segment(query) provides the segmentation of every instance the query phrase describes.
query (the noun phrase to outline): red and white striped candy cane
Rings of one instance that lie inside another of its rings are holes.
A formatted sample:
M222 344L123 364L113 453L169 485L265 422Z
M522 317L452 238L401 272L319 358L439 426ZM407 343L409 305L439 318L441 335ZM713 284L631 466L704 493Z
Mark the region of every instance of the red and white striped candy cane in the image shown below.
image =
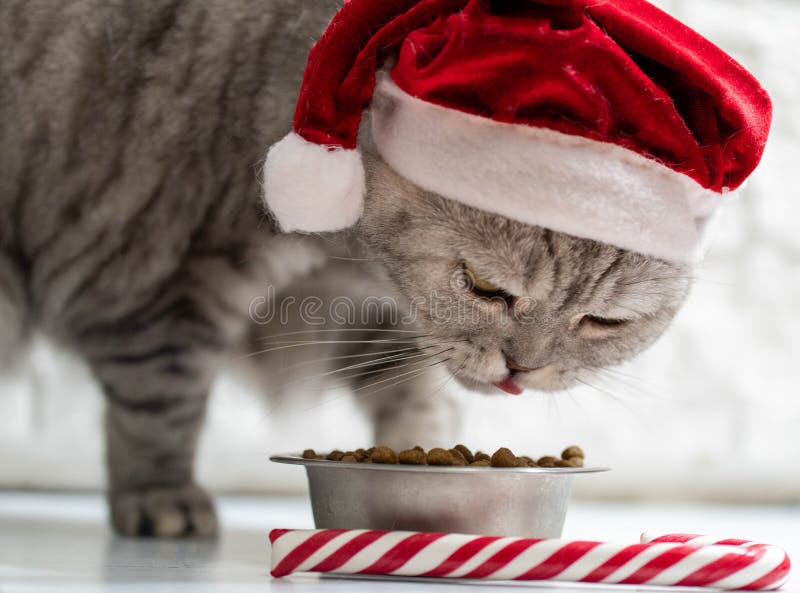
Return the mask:
M696 586L726 589L770 590L779 588L787 579L790 567L789 558L781 548L738 540L723 540L683 534L643 537L643 543L628 545L594 542L434 533L365 530L273 530L270 535L272 546L272 576L279 577L295 572L306 572L502 580L556 580L560 581L617 584Z
M640 540L644 543L674 543L695 546L735 546L753 551L758 550L764 550L764 555L774 557L769 564L756 562L728 577L722 579L713 586L724 589L733 589L737 583L753 578L746 587L740 587L752 590L764 590L780 588L788 579L791 564L788 556L785 551L777 547L736 538L723 538L694 534L673 534L659 535L648 533L643 533ZM770 572L764 572L770 565L775 566Z

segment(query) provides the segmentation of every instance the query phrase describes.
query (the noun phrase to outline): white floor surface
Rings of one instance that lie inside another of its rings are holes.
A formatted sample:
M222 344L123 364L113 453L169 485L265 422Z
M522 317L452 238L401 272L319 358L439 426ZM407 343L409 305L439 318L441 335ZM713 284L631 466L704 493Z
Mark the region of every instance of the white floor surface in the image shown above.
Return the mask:
M106 508L100 495L0 493L0 593L47 592L69 593L120 592L223 592L336 593L350 592L403 593L518 590L530 586L536 591L593 591L598 586L507 584L488 585L342 579L300 575L278 580L269 577L268 530L275 527L308 528L313 524L306 498L224 498L218 501L225 532L218 542L166 541L115 538L105 524ZM640 531L689 532L753 539L785 547L793 558L800 559L800 507L718 506L579 502L572 505L565 529L564 537L625 542L636 542ZM795 578L783 590L800 593L800 578ZM601 587L605 591L642 591L642 587L626 588Z

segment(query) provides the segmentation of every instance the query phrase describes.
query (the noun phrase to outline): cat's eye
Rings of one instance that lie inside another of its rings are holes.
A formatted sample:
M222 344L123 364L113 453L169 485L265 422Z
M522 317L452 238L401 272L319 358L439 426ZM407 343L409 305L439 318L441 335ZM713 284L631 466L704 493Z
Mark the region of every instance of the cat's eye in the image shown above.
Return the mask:
M629 324L632 321L628 319L616 319L587 314L581 316L574 325L582 333L588 337L605 337L622 328Z
M630 320L622 319L612 319L591 315L585 315L581 321L584 322L606 327L612 328L616 327L620 327L627 324Z
M499 298L509 302L514 297L501 288L481 277L465 262L462 266L467 282L467 286L470 291L477 296L488 299Z

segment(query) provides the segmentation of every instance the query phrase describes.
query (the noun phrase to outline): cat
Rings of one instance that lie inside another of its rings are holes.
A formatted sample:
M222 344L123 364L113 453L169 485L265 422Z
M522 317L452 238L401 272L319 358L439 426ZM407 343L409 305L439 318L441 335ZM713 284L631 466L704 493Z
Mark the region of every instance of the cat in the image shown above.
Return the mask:
M652 343L667 327L686 297L692 272L686 267L508 220L432 195L401 178L368 149L365 215L351 231L318 237L281 236L261 207L257 172L265 148L288 132L307 53L338 7L335 2L285 0L5 0L0 6L0 296L4 351L15 351L32 326L83 356L103 389L107 403L105 426L111 523L122 535L211 536L218 530L212 499L194 480L192 464L209 388L220 366L236 352L269 351L254 359L264 368L291 369L284 355L313 356L333 371L350 368L346 382L355 389L373 388L378 370L388 375L380 397L364 398L380 442L398 447L420 443L448 430L459 404L429 378L428 367L477 390L564 389L594 370L625 361ZM300 319L254 324L251 305L268 284L281 295L349 293L356 301L377 290L393 297L405 320L366 319L353 326L305 327ZM436 302L458 310L466 303L471 314L442 315ZM306 331L283 339L301 346L273 350L283 334ZM400 364L411 371L400 381Z

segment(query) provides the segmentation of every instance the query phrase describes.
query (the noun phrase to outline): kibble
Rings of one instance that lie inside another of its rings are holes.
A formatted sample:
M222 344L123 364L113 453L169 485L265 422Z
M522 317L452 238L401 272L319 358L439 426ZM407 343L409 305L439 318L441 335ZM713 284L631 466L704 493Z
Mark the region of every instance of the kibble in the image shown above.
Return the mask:
M453 458L449 451L441 448L432 448L427 454L427 465L446 466L453 466Z
M344 454L342 451L338 450L334 450L328 454L326 458L327 460L336 461L340 461Z
M560 457L565 460L569 460L576 457L583 459L585 455L583 451L580 447L576 446L572 446L565 448Z
M450 453L453 460L453 465L460 466L465 466L469 463L465 457L459 449L454 448L449 450L449 454Z
M464 458L469 464L475 461L475 457L472 453L469 448L462 444L459 444L454 447L455 450L459 451Z
M348 463L421 465L442 466L514 468L534 467L551 468L583 468L585 454L579 446L570 446L563 450L561 457L545 456L535 459L527 455L517 456L509 448L501 447L491 455L480 451L473 452L463 444L459 444L450 449L434 448L427 451L419 446L396 453L392 448L384 446L371 447L367 449L359 448L353 451L334 450L326 455L318 454L312 449L305 449L302 454L303 459L323 460Z
M517 462L517 457L512 451L507 448L500 448L491 456L491 467L518 467Z
M415 447L414 449L405 450L400 452L398 456L398 460L400 464L415 465L427 465L427 456L424 450Z
M372 463L387 464L398 464L398 459L397 454L389 447L382 446L374 448L371 457Z

